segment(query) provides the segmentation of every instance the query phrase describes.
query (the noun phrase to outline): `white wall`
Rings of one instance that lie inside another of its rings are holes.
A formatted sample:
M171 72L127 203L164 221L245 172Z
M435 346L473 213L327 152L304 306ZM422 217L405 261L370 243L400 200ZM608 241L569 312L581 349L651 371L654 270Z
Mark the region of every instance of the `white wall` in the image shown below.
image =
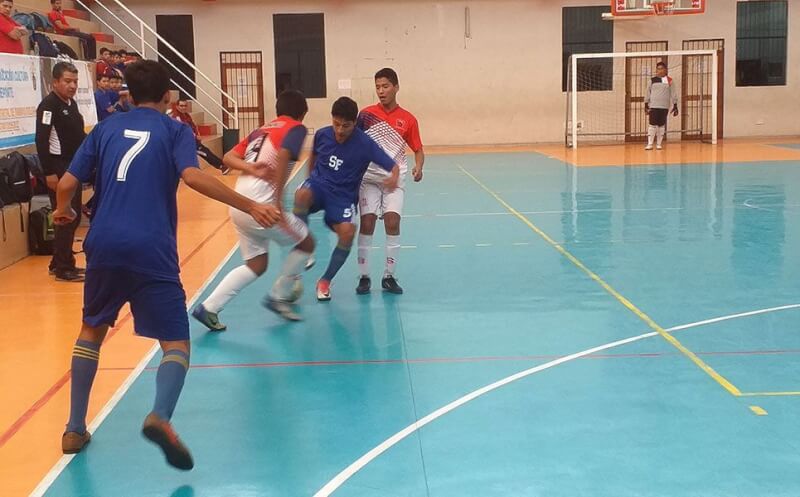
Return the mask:
M130 0L128 5L154 27L156 14L193 14L197 63L214 81L219 81L219 51L262 50L264 57L264 76L268 118L274 105L274 85L272 13L324 12L325 16L328 99L312 99L308 124L315 128L327 124L331 102L342 93L350 95L363 106L373 102L372 74L384 65L397 69L401 80L400 103L419 117L426 144L469 144L555 142L562 140L566 98L561 89L561 6L608 5L608 0L491 0L447 1L399 0L391 2L376 0L287 1L221 0L215 2ZM669 40L671 49L680 49L684 39L724 38L726 42L725 136L800 135L800 120L786 108L796 104L800 81L800 45L792 43L793 35L800 32L799 6L790 2L788 74L786 87L735 88L736 0L713 0L705 15L635 21L615 22L615 50L624 51L626 41ZM464 9L468 6L471 12L471 39L465 39ZM337 90L338 79L353 79L353 90L344 92Z

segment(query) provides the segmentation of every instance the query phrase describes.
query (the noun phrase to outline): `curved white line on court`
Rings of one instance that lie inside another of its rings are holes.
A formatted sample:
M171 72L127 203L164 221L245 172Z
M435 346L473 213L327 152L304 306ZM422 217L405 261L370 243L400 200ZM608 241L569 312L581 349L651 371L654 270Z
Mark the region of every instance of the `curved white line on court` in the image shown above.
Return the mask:
M521 379L565 363L603 351L659 335L656 331L636 336L602 345L560 358L520 372L478 389L444 406L405 428L383 442L362 456L328 482L325 486L315 493L313 497L328 497L356 473L383 453L411 434L428 424L471 401L485 394ZM668 328L666 332L673 332L740 318L792 309L800 308L800 304L792 304L724 316Z

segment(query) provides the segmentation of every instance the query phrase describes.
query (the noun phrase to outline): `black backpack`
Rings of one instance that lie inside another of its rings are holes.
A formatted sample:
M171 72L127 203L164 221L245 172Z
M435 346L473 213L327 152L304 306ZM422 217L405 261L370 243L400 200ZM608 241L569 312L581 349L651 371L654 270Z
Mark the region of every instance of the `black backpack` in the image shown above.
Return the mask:
M56 40L54 43L59 52L61 56L66 56L74 60L78 60L79 58L77 54L70 46L65 43L61 41Z
M43 170L39 156L36 154L23 154L30 167L30 173L32 178L33 188L33 195L48 195L49 191L46 180L46 176Z
M55 233L52 213L52 209L48 206L44 206L37 210L30 213L29 222L29 245L31 253L35 255L52 255Z
M5 183L5 187L0 186L0 192L5 191L6 197L9 189L14 199L7 202L5 197L2 203L18 203L29 202L33 194L30 165L24 156L18 152L13 152L1 158L0 159L0 183Z
M40 32L33 32L30 36L31 45L34 49L36 54L42 57L46 57L57 58L60 54L59 50L50 38Z

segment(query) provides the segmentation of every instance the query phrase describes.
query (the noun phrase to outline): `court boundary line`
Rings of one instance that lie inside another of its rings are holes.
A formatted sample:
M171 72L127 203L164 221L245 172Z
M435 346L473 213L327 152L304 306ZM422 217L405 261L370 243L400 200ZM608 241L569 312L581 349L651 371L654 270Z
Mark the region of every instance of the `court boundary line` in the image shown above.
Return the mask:
M518 211L501 197L459 164L458 168L481 188L492 196L502 205L581 271L598 284L609 294L669 343L683 354L711 378L732 395L737 397L741 395L741 391L728 380L695 354L649 316L599 276L591 270L569 251L554 240L525 216Z
M87 431L93 432L97 430L103 422L121 400L158 351L160 347L157 341L140 361L135 368L106 403L87 427ZM61 456L31 493L29 497L42 497L52 485L77 454L66 454ZM227 264L239 248L238 240L231 249L187 303L187 312L194 304ZM287 184L294 180L298 173L306 167L308 160L306 159L295 167L287 180ZM223 225L230 221L230 217L226 215ZM196 248L191 255L200 249ZM212 233L216 234L217 230Z
M349 465L315 493L313 497L328 497L359 471L383 453L419 429L454 410L475 399L518 380L601 351L607 350L657 336L660 334L653 331L591 348L586 350L565 356L514 374L485 386L459 398L436 410L393 435ZM665 331L678 331L705 326L725 321L786 310L800 308L800 304L787 305L728 315L673 327Z
M87 431L94 433L106 419L146 368L148 364L160 349L159 343L156 341L137 365L87 427ZM66 454L61 456L56 463L31 493L29 497L40 497L45 494L67 466L77 454ZM187 304L187 309L191 308L224 268L239 248L239 243L237 242L196 292Z

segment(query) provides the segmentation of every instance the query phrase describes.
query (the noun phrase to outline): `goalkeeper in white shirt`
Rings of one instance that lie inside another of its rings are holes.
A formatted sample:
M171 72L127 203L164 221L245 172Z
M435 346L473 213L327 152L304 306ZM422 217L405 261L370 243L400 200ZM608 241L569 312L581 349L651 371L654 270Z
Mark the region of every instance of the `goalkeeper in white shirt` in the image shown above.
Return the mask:
M674 81L667 73L667 67L665 63L659 62L656 67L656 76L652 77L648 85L645 100L645 111L649 117L648 138L646 150L652 150L655 141L657 150L662 150L663 142L667 127L667 118L671 108L673 116L679 116L677 88Z

